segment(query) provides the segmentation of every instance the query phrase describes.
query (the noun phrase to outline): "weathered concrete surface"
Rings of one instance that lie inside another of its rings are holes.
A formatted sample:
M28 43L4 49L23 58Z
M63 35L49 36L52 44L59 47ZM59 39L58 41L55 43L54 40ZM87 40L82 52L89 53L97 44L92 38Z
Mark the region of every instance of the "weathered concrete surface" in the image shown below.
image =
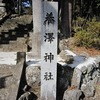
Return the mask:
M15 52L0 52L0 64L15 65L17 64L17 53Z
M20 85L20 81L22 76L23 67L24 67L25 56L21 59L20 60L17 64L12 66L13 65L0 65L0 100L16 100L17 99Z

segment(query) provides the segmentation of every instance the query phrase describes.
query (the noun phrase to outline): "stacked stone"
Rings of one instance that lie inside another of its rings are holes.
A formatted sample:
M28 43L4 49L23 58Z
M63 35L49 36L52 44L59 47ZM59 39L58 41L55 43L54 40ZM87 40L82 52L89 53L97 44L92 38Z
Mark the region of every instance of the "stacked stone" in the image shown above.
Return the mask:
M74 70L72 80L71 87L75 87L75 88L70 90L66 90L64 96L64 100L80 100L78 99L84 95L85 98L94 97L96 89L95 88L96 85L99 81L100 83L100 56L98 56L94 58L91 57L87 59L85 59L87 60L77 66Z

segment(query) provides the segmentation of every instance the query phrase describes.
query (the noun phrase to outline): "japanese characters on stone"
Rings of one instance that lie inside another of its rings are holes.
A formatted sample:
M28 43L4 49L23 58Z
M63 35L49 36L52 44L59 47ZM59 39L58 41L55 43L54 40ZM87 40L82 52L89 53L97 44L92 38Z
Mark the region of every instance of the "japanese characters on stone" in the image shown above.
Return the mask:
M45 18L44 25L49 24L47 25L51 24L54 24L55 22L53 15L53 13L51 12L49 13L47 13Z
M47 13L44 21L44 25L49 24L47 25L51 24L54 24L55 22L54 17L52 12L48 13ZM52 32L46 32L44 36L44 40L45 42L49 42L51 44L55 38L54 35L54 33ZM46 63L49 59L50 63L51 63L53 59L54 61L54 56L50 51L50 54L46 53L45 54L44 59Z
M46 63L49 59L50 63L51 63L53 59L54 61L54 56L50 51L50 54L46 53L45 54L44 59Z
M44 79L44 80L48 81L46 80L53 80L53 77L52 72L45 72Z
M44 37L44 41L47 42L48 42L52 43L55 38L53 35L55 34L53 33L45 33Z

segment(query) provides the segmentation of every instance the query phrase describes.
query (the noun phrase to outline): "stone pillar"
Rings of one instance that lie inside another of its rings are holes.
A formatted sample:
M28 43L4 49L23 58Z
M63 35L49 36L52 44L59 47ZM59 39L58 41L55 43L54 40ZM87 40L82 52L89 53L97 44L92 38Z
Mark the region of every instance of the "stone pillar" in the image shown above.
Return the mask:
M42 25L41 27L43 18L42 16L43 12L42 14L42 0L32 0L33 8L33 31L32 44L32 54L34 58L40 58L41 53L40 55L41 51L41 33L42 29L41 31L42 27L41 29Z
M42 21L43 30L41 36L42 37L41 42L41 100L56 100L56 85L57 75L56 77L57 73L57 41L58 25L58 3L56 2L50 2L47 1L43 2L43 23Z

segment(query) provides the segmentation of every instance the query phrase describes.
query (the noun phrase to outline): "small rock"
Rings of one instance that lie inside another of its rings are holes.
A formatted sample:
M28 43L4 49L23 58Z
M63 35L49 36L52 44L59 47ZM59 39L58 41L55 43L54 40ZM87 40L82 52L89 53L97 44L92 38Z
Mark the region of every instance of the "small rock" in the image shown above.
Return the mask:
M63 60L65 63L71 64L72 63L74 59L72 55L68 55L67 56L66 51L62 50L59 55L60 55L60 56Z
M87 83L89 84L82 84L81 89L83 92L86 98L87 97L93 97L95 93L95 90L94 85L93 87L91 83Z
M66 90L64 94L63 100L79 100L82 94L82 91L77 89L72 89L74 90Z
M59 42L59 47L60 51L65 50L68 48L67 45L68 40L64 39Z
M26 69L26 76L27 84L32 87L35 85L39 85L40 83L40 66L28 66Z
M100 55L99 55L97 56L96 57L96 61L95 59L96 64L96 68L97 66L100 70Z
M23 96L22 94L18 100L26 100L24 99L28 100L29 96L30 96L30 92L27 92L23 94Z

